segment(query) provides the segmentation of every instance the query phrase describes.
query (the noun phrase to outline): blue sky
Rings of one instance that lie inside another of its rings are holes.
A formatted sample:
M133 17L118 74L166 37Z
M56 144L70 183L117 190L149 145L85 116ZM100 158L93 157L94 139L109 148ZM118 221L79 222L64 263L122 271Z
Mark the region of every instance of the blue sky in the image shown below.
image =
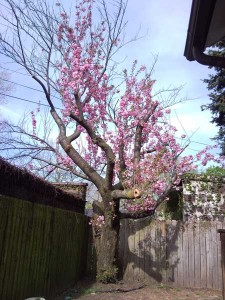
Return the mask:
M196 131L195 135L190 139L194 141L187 150L190 153L194 154L204 146L198 143L211 144L210 138L214 137L217 131L214 125L210 124L211 116L210 112L201 112L200 106L209 102L208 93L206 86L201 80L207 77L210 71L207 67L201 65L196 62L189 62L183 55L191 7L191 0L185 1L177 0L171 1L159 0L155 1L151 0L129 0L126 17L128 21L127 30L127 36L132 37L141 25L140 35L144 35L144 37L123 49L120 55L121 59L126 58L124 63L128 65L136 58L140 64L144 64L150 67L152 64L154 55L158 55L158 60L153 77L156 81L155 89L174 87L184 85L179 98L187 98L192 100L176 105L171 116L171 122L177 125L179 130L178 137L186 131L189 136ZM8 116L15 120L21 116L23 112L33 108L24 102L8 99L8 104L1 107L1 116ZM26 88L17 87L11 95L36 101L44 101L42 94L29 90ZM17 73L11 72L11 80L21 84L30 85L28 86L39 88L25 76ZM5 68L19 72L24 73L23 69L16 67L0 56L0 64ZM70 5L73 1L64 1L61 2Z
M182 126L189 135L196 131L191 140L207 144L213 143L210 139L216 134L217 130L214 125L210 123L211 117L210 112L206 111L202 112L200 106L209 102L208 91L202 79L207 78L210 71L207 67L195 62L187 61L183 54L184 50L192 1L179 1L181 0L167 1L162 0L154 1L139 0L141 1L130 0L128 7L128 15L132 21L130 25L132 26L133 30L138 27L138 23L142 25L142 32L148 31L148 35L132 46L132 51L128 55L136 56L140 62L151 66L152 54L158 54L158 61L155 68L154 79L156 79L156 87L160 88L170 86L177 86L184 85L180 95L181 98L193 99L175 107L176 113L173 114L172 120L182 132ZM190 149L198 150L202 148L202 144L192 143L187 151L193 153L197 152ZM179 121L177 120L176 115L178 115Z

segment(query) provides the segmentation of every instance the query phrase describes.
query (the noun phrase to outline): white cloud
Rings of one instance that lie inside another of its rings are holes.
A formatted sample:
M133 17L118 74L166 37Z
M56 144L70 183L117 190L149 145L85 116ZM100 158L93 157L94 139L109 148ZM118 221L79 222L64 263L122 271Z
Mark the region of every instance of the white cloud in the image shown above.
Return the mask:
M21 116L21 114L12 109L5 105L0 105L0 119L8 119L12 120L16 121L14 120L19 120Z

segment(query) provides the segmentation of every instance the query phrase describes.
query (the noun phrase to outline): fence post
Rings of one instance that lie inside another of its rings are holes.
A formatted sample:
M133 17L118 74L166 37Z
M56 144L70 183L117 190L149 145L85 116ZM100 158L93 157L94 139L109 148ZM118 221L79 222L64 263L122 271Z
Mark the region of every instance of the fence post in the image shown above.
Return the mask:
M216 231L220 234L221 246L221 259L222 275L222 292L223 300L225 300L225 229L219 229Z

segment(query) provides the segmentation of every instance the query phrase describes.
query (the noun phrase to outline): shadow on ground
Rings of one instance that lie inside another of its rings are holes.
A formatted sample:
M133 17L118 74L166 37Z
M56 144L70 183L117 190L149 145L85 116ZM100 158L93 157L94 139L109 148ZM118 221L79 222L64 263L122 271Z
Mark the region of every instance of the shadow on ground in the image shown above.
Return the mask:
M70 289L53 299L54 300L76 300L74 299L107 300L166 300L222 300L222 296L220 291L207 290L203 289L192 289L178 288L167 285L159 284L153 285L147 284L142 288L139 289L138 286L140 287L140 283L130 282L125 282L121 281L116 284L101 284L85 279L86 280L79 281L76 286ZM125 292L119 291L117 290L125 290Z

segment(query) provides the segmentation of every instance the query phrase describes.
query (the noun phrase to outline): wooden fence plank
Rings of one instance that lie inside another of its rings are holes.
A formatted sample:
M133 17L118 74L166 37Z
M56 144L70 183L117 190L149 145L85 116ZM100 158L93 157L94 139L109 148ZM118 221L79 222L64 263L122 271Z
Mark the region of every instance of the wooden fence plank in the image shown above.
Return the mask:
M163 260L162 253L163 255L162 248L162 243L161 238L162 240L161 222L156 221L155 224L156 224L155 228L151 234L153 249L150 249L151 257L151 271L156 270L157 274L161 274L161 269L163 264Z
M124 254L126 251L125 247L126 245L126 239L125 232L126 234L125 223L126 219L122 219L120 223L120 227L119 244L119 263L122 274L124 273L124 267L126 263L126 256Z
M212 254L211 258L212 264L212 288L215 289L216 289L216 281L218 281L218 274L217 269L218 271L217 258L217 254L216 237L217 234L216 229L216 222L211 222L211 227L212 245Z
M124 245L124 253L123 257L124 259L123 264L124 262L123 271L124 269L124 274L126 274L127 267L129 262L128 257L128 253L129 249L128 245L129 229L129 220L127 219L123 221L125 222L124 223L125 227L124 226L125 231L124 238L125 238Z
M206 265L207 273L207 285L206 287L210 289L212 288L212 270L211 263L212 265L211 258L211 243L212 241L210 227L210 222L206 222L207 229L206 232L206 261L207 267Z
M152 240L151 242L151 230L152 230L150 221L149 218L146 222L145 235L144 252L145 264L144 262L145 278L147 280L151 279L150 278L150 274L149 276L151 265L151 253L150 253L152 245L151 247Z
M25 223L23 233L25 237L25 242L24 240L25 246L25 252L23 256L23 261L20 262L23 264L23 274L21 280L22 280L21 289L22 295L27 298L31 295L32 290L31 289L30 278L30 266L32 254L31 251L32 247L33 227L33 207L32 203L28 203L26 202L23 206L22 213L21 211L22 217L23 218L24 218ZM29 218L26 216L30 216Z
M215 285L215 289L219 290L221 286L222 289L221 280L222 280L220 276L221 276L221 272L220 274L221 269L220 256L221 252L220 245L220 240L219 235L217 231L217 230L221 228L221 222L217 221L216 223L215 230L215 253L216 267L217 277L217 281Z
M160 255L160 259L157 263L159 267L158 268L160 271L162 276L162 280L163 282L167 282L167 260L166 262L167 254L167 247L166 242L167 230L167 226L165 221L161 221L163 222L160 222L160 229L158 233L159 233L160 245L160 249L157 249L158 252L159 250ZM156 242L157 244L157 239Z
M5 249L4 261L3 271L4 273L3 280L2 297L1 299L9 300L7 298L7 291L10 286L11 289L11 284L12 284L11 280L11 276L10 269L12 265L13 255L13 246L15 235L15 226L16 220L15 213L16 215L15 208L12 204L11 208L11 210L9 213L9 218L7 224L7 241L4 242L6 242L8 246L6 250Z
M20 236L21 238L20 231L21 227L20 216L17 210L15 210L14 220L15 224L14 231L14 235L13 242L15 243L16 247L12 247L11 250L11 259L10 264L8 269L9 275L10 280L6 283L11 287L12 293L12 298L16 298L17 296L15 293L15 286L17 281L18 275L17 277L18 267L18 262L19 264L18 258L21 257L20 248L21 243L20 242Z
M21 258L23 255L23 236L24 238L23 234L20 233L23 232L23 226L24 224L23 219L20 214L17 214L18 223L17 232L18 238L17 242L16 240L13 242L17 243L17 253L14 268L14 281L12 287L12 297L16 299L17 298L19 299L23 296L20 293L22 289L20 291L19 287L23 286L23 282L20 282L20 277L22 277L21 268L21 260L18 258ZM18 274L21 274L21 276L18 276Z
M220 234L218 234L219 243L218 244L218 260L220 267L220 283L221 289L222 291L222 285L223 287L222 283L223 279L222 278L222 262L221 251L221 247ZM221 226L217 229L225 229L225 223L221 223Z
M127 270L129 278L132 278L130 279L134 280L134 264L133 262L135 249L134 244L135 240L134 242L135 236L134 238L135 232L135 225L133 220L129 220L129 224L128 229L129 227L128 245L129 252L128 255L128 261Z
M183 235L184 227L182 223L180 221L179 228L178 237L177 246L178 244L177 255L178 262L177 269L177 284L175 283L178 287L182 287L184 286L183 279L184 275L183 266Z
M221 250L220 235L221 234L217 233L217 250L218 266L218 289L222 290L222 276L221 259ZM217 230L222 228L223 227L223 223L222 222L218 222L217 225Z
M174 254L174 280L173 285L177 285L176 284L178 280L178 267L179 262L178 251L179 245L178 241L179 237L179 233L181 229L180 226L181 228L180 223L182 222L176 221L175 220L171 222L173 222L174 232L175 235L174 236L175 248L173 252Z
M128 266L129 261L128 259L129 249L128 245L129 231L129 221L130 220L126 219L122 221L124 225L122 228L123 230L124 228L124 239L123 243L121 240L121 247L123 244L124 250L122 258L121 256L121 261L123 265L123 275L126 279Z
M190 287L189 269L189 263L188 246L188 237L189 239L188 232L188 224L186 224L184 225L183 240L183 282L185 283L186 287Z
M138 249L139 251L138 255L139 257L139 281L143 281L144 279L144 271L145 263L144 265L145 249L145 220L141 221L140 220L138 221L139 239Z
M149 251L150 255L149 274L151 278L159 282L163 281L162 280L161 269L163 260L162 253L161 237L162 237L161 227L161 223L156 221L155 220L152 224L152 229L150 232L150 236L151 242Z
M155 250L156 246L155 240L157 228L157 223L154 221L150 221L145 237L146 239L145 258L146 261L145 266L146 278L151 281L154 280L158 280L158 269L157 262L155 254Z
M134 248L133 255L134 253L133 262L134 276L134 280L138 281L139 280L140 266L140 261L139 257L140 253L139 245L140 241L140 235L139 228L140 228L139 224L140 224L139 220L135 220L133 224L134 224Z
M190 287L194 287L195 281L195 263L194 256L195 258L194 247L194 236L195 232L194 223L189 223L188 226L188 269L189 285Z
M200 223L200 252L201 270L201 286L202 288L206 288L207 286L207 267L206 262L207 264L206 257L206 236L205 238L206 230L204 225L204 221L203 223Z
M174 221L167 221L167 233L166 248L166 252L167 258L166 256L167 266L167 283L172 284L176 283L178 279L178 264L179 260L178 253L178 236L180 228L179 229L180 225L178 221L172 220Z
M194 287L199 288L201 287L201 263L200 246L200 234L201 234L199 226L199 222L195 222L194 227L195 227L194 230Z
M0 299L2 299L2 293L4 281L4 276L5 264L7 252L8 243L6 243L7 238L7 234L9 234L9 225L10 219L8 203L7 204L1 201L0 202L0 246L1 244L0 251Z
M150 218L146 218L145 221L143 231L144 229L144 235L143 252L143 266L144 276L144 280L147 280L148 278L147 270L147 266L149 255L149 228Z

